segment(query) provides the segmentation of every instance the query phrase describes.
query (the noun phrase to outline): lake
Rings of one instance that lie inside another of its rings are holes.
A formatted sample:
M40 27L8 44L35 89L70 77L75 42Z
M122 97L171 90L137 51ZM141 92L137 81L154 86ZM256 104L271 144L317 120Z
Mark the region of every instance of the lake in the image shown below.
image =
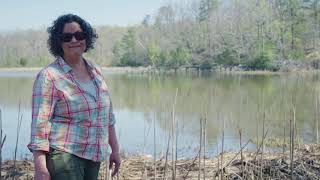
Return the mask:
M128 154L138 154L142 153L153 154L155 147L158 158L166 152L168 139L172 140L171 131L173 117L176 123L175 127L177 142L178 158L196 156L199 147L200 129L201 119L204 125L207 156L215 156L221 151L223 139L223 148L227 151L239 151L239 129L242 133L242 145L250 139L261 138L264 132L267 138L278 138L289 137L289 119L293 119L293 107L295 111L297 136L302 143L317 143L319 122L318 103L320 88L319 74L306 74L256 75L212 73L208 74L187 74L183 73L173 74L111 73L105 72L104 75L110 90L117 122L116 127L121 149ZM2 111L2 126L7 138L3 148L3 159L13 159L17 130L19 103L21 107L22 121L18 147L18 158L32 157L26 146L29 140L31 117L31 95L33 82L36 72L15 73L3 72L0 75L0 107ZM257 147L256 143L249 143L246 149L254 151ZM280 149L269 147L268 151L276 151Z

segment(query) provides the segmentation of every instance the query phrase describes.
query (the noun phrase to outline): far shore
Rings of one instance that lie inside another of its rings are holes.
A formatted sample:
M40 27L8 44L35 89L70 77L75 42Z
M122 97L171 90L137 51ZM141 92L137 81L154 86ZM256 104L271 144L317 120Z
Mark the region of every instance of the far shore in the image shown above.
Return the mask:
M273 71L255 70L251 70L247 71L243 70L235 70L221 69L218 69L209 71L211 72L215 72L227 74L231 74L258 75L271 75L296 73L303 74L311 74L318 73L320 72L319 70L311 69L296 69L293 71ZM150 72L163 73L167 73L175 72L175 70L173 69L167 70L161 69L160 71L149 66L150 67L101 67L103 73L109 73L113 74L122 73L145 73ZM43 67L0 67L0 73L36 73L40 71ZM198 72L195 70L191 70L182 69L178 69L177 72ZM204 70L200 72L208 72L208 70Z
M145 72L150 71L151 68L147 67L103 67L101 68L103 72L112 73L122 73L141 72ZM5 68L1 67L0 70L0 72L15 73L15 72L18 73L32 72L36 72L40 71L43 67L15 67Z

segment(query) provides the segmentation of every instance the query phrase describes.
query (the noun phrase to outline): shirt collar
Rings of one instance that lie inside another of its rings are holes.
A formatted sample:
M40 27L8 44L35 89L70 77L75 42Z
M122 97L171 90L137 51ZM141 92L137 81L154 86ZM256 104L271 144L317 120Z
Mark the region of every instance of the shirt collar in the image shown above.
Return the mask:
M59 65L62 69L64 72L65 73L67 73L73 69L66 63L62 57L58 57L57 60L57 61Z
M71 71L72 69L65 61L62 57L58 57L57 60L59 65L62 69L64 72L65 73L67 73ZM84 61L90 71L92 71L94 68L92 64L83 58Z

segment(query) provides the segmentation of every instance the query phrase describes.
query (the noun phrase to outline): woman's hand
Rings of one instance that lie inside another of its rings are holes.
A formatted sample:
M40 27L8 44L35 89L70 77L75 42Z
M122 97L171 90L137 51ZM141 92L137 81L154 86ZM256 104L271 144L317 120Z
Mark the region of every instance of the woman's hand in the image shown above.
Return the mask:
M109 143L112 150L112 153L110 154L109 163L109 169L113 169L112 168L114 164L114 170L113 170L111 175L113 176L117 174L119 172L120 164L121 164L120 153L119 147L116 135L116 132L114 126L112 125L113 126L109 126Z
M35 169L34 178L34 180L48 180L52 179L50 177L49 170L48 172L47 168L41 170Z
M40 151L35 151L34 153L33 151L34 161L34 165L35 169L34 178L36 180L50 180L51 178L48 170L46 166L46 156L44 152Z
M113 169L112 168L114 164L114 168L111 175L112 175L112 177L118 173L119 171L120 166L121 164L121 160L119 152L113 152L110 154L109 163L109 169Z

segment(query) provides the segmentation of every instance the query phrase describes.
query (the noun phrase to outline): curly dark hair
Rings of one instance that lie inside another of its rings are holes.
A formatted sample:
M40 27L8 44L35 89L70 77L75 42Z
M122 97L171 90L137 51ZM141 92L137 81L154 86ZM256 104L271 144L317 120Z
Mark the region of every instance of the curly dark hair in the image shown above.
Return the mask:
M85 52L86 52L90 49L94 49L94 44L98 36L95 31L94 28L92 28L90 24L78 16L73 14L66 14L60 16L53 22L52 26L47 28L47 32L49 33L49 37L47 43L48 43L48 47L51 54L56 57L59 56L63 56L64 52L61 46L62 42L60 39L60 37L63 32L64 26L66 23L77 22L80 26L80 27L85 34L86 46Z

